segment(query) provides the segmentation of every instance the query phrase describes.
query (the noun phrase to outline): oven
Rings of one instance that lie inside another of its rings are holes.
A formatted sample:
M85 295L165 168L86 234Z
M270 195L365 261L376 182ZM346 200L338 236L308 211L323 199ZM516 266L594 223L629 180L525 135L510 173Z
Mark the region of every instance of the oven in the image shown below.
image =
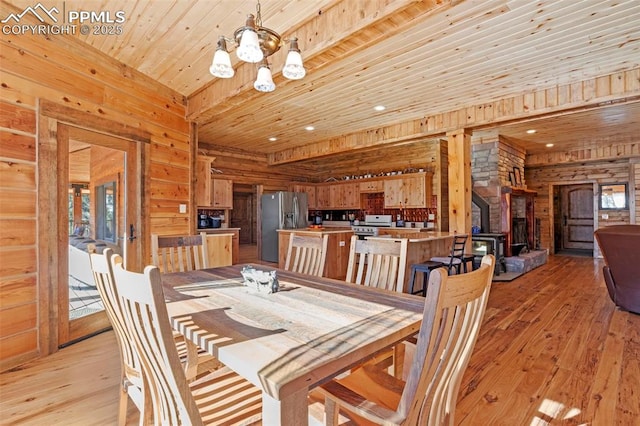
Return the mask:
M352 225L352 229L355 235L361 240L371 236L377 237L379 234L379 229L382 227L391 227L392 221L392 215L365 215L364 223L357 225Z
M501 233L482 233L480 234L472 234L472 245L471 249L474 257L473 261L474 269L479 268L483 255L491 254L495 256L496 262L496 267L495 271L496 275L499 275L501 271L506 272L505 252L505 235Z

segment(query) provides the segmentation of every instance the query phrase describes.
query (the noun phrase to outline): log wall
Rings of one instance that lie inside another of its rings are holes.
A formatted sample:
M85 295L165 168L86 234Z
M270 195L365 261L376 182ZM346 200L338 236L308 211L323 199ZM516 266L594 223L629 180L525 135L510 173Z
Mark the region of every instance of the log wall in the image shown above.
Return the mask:
M44 233L38 236L38 229L46 229L48 223L38 219L38 176L56 172L56 164L42 164L38 162L38 138L39 104L43 100L143 131L150 135L149 175L147 192L149 196L146 218L150 232L167 233L188 233L195 218L191 203L191 175L190 128L185 118L185 100L181 95L70 37L55 36L2 35L0 39L0 270L0 371L56 350L57 313L55 291L42 282L41 274L56 268L57 259L37 255L46 246L52 254L58 252L59 239ZM187 214L178 214L178 204L188 204ZM5 2L0 7L3 17L10 11ZM142 236L145 245L150 245L149 237ZM48 132L45 125L40 132Z

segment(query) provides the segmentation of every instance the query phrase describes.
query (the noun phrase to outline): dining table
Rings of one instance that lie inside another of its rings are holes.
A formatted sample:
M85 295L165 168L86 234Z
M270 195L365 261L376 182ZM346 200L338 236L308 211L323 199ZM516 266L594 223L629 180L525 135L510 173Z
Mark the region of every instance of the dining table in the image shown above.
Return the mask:
M262 424L268 426L309 425L308 394L310 390L353 368L382 351L417 333L422 321L424 305L423 297L362 286L332 279L306 275L260 265L260 272L275 272L279 288L273 292L242 278L243 264L235 265L194 271L163 274L162 281L168 312L173 328L250 382L262 390Z

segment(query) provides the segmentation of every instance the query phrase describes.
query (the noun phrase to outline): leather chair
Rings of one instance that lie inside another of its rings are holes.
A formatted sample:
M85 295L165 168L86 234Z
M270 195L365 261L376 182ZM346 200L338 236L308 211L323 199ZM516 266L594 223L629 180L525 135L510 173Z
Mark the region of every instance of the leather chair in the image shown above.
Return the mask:
M617 306L624 310L640 314L640 225L616 225L601 228L595 231L595 236L600 247L606 263L603 269L604 277L610 297Z

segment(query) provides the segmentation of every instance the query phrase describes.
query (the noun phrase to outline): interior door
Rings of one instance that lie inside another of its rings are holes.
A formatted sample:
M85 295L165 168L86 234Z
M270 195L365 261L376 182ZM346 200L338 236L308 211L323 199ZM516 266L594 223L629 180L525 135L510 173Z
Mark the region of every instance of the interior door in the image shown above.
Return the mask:
M254 244L256 241L254 226L255 221L253 211L254 213L253 201L254 197L252 193L246 192L233 192L233 213L231 216L231 228L240 228L240 244Z
M580 184L576 185L564 185L560 187L562 223L562 249L588 249L593 250L594 214L594 196L592 184Z
M137 184L140 179L136 142L125 139L67 125L60 125L58 133L65 141L59 145L60 151L65 150L68 168L67 179L61 179L59 184L68 188L70 183L85 182L86 189L90 194L89 220L82 223L77 232L82 232L85 238L112 245L123 257L126 265L131 265L133 270L138 262L138 251L139 239L137 233L139 204L142 197L138 192L141 185ZM60 312L58 342L59 346L64 346L96 333L110 326L96 290L92 286L91 275L79 279L71 272L85 269L91 265L82 263L87 260L80 252L68 249L69 274L61 276L58 303ZM63 240L72 232L76 232L79 224L73 223L71 232L59 231L65 234ZM100 207L101 202L109 205L105 210ZM70 222L78 217L74 213L70 218ZM101 195L102 188L107 188L106 192ZM132 225L134 238L131 238Z

